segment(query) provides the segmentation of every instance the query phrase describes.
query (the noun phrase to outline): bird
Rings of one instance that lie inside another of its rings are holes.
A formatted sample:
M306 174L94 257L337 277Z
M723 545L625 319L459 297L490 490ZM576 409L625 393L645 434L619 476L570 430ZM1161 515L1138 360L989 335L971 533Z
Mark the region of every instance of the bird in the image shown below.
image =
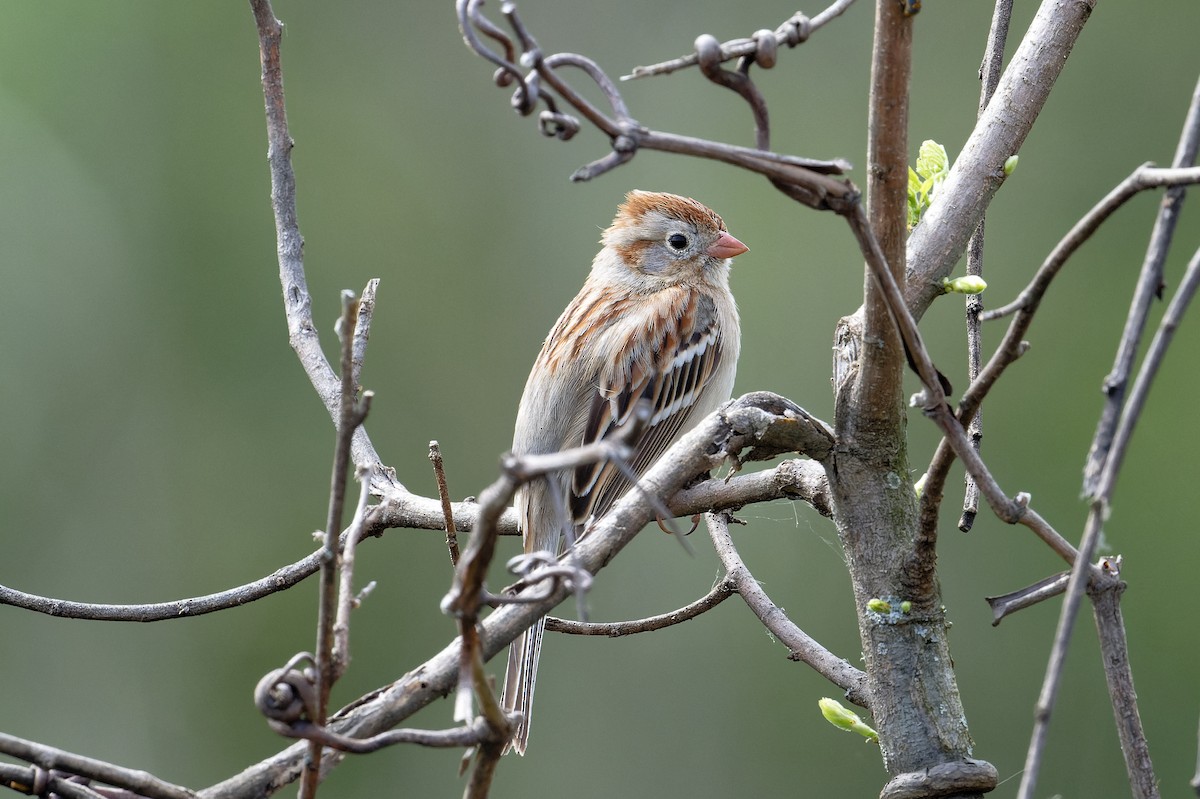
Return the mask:
M514 456L551 453L601 440L628 420L641 400L649 403L652 415L632 447L630 465L635 476L644 473L677 438L731 397L740 347L740 318L729 285L730 259L749 249L729 232L720 215L695 200L674 194L636 190L627 194L606 231L583 287L559 317L544 342L528 377L517 413L512 450ZM543 552L558 556L568 535L586 532L586 524L601 517L630 486L621 469L602 462L528 482L517 490L514 503L526 553ZM501 705L506 711L520 711L521 718L507 748L524 755L528 742L535 682L545 625L544 617L514 640L510 648Z

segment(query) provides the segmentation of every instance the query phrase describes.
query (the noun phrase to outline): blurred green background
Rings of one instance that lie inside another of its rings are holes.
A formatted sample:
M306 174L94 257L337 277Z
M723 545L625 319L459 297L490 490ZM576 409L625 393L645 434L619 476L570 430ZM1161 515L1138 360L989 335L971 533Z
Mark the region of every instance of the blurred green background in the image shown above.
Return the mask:
M256 34L246 3L138 3L5 3L0 36L0 379L4 528L0 583L45 595L98 602L151 602L207 593L252 580L308 553L325 513L332 426L288 347L275 260ZM859 254L842 221L797 207L760 179L725 166L648 152L591 184L569 184L570 172L605 152L606 141L590 130L566 144L541 138L490 81L491 68L461 44L451 3L278 2L307 274L327 348L340 290L382 278L364 384L378 393L368 431L411 490L433 494L426 442L441 440L453 494L474 495L494 477L528 368L547 329L584 278L599 235L625 190L643 187L692 195L716 208L752 251L736 261L733 282L745 323L738 391L773 389L830 418L829 351L835 321L858 306L863 277ZM503 762L493 796L874 796L886 778L876 749L825 724L815 702L837 690L794 662L735 599L700 619L652 636L613 641L552 636L547 642L530 756ZM0 729L201 788L233 774L282 747L249 702L257 678L313 642L316 585L219 615L148 625L82 623L0 608L4 652ZM988 305L1010 300L1069 225L1141 161L1169 162L1200 62L1195 0L1100 4L988 219ZM1165 794L1181 794L1195 765L1197 640L1186 599L1200 564L1194 529L1198 326L1183 325L1134 441L1107 529L1110 550L1124 554L1130 588L1124 601L1142 713ZM1029 335L1033 346L987 403L985 455L1007 492L1030 491L1039 510L1073 541L1081 530L1080 471L1158 195L1134 200L1061 273ZM951 498L940 556L953 653L977 753L1000 769L998 796L1013 796L1059 604L1042 605L993 628L984 600L1063 568L1029 533L982 514L973 534L960 535ZM453 623L436 609L451 577L439 534L395 530L363 546L359 574L380 584L355 618L352 670L334 691L340 705L416 666L453 636ZM815 157L848 157L862 175L872 6L863 1L759 78L771 102L775 149ZM687 52L699 32L734 38L784 21L795 9L777 0L745 6L628 0L599 4L524 0L520 10L545 50L589 53L611 74ZM747 562L775 600L809 633L854 662L860 651L844 566L832 525L806 508L782 502L745 510L738 538ZM957 154L975 118L978 67L992 3L929 1L917 20L911 148L932 137ZM1071 656L1038 796L1121 796L1126 784L1090 623L1083 619ZM702 534L690 559L662 534L647 533L602 575L589 599L593 619L620 620L669 610L706 592L720 571ZM751 145L751 122L740 101L691 72L622 85L634 116L650 127ZM399 747L343 764L328 781L327 796L455 796L458 753ZM941 300L922 323L939 364L957 387L965 384L960 299ZM1200 239L1194 208L1187 207L1167 276L1173 286ZM926 463L936 440L929 422L911 420L912 463ZM413 719L421 727L448 726L452 707L441 701ZM1013 44L1037 6L1019 2Z

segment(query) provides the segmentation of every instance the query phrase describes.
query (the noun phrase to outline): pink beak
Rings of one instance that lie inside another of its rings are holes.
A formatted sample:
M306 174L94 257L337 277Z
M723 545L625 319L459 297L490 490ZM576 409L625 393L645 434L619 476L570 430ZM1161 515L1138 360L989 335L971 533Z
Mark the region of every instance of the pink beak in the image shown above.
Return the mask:
M727 232L722 231L715 242L705 250L706 254L713 257L722 259L731 258L748 251L748 247L736 238Z

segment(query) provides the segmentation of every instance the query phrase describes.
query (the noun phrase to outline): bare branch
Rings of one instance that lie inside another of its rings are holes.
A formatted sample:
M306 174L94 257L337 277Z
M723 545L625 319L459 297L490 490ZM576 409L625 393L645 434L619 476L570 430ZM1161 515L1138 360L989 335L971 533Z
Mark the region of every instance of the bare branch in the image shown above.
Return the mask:
M89 603L45 597L24 592L0 585L0 605L7 605L52 616L97 621L138 622L144 623L191 617L236 608L292 587L318 571L322 550L318 550L300 561L283 567L256 581L217 593L159 603L133 604L115 604Z
M122 788L151 799L196 799L197 794L189 789L163 781L144 771L124 768L113 764L30 741L0 732L0 753L31 763L47 771L59 770Z
M158 603L130 604L87 603L35 595L0 585L0 604L52 616L97 621L134 622L145 623L181 619L235 608L290 588L318 572L323 549L253 582L213 594ZM781 499L806 502L827 517L831 515L828 480L822 466L815 461L792 459L767 470L702 482L679 491L667 506L674 517L686 517L712 510L738 509L747 505ZM371 507L362 537L377 536L391 528L445 530L444 516L437 500L410 494L399 494L393 501ZM479 507L476 502L452 503L455 530L468 533L477 523ZM499 535L519 535L513 510L507 507L497 521ZM347 533L341 534L340 545L344 547Z
M355 400L357 387L353 379L354 330L357 326L358 301L352 292L344 291L342 295L342 312L337 325L341 356L340 363L341 391L336 440L330 484L330 496L321 557L315 667L318 679L316 714L308 719L319 728L326 723L328 702L333 683L338 679L338 665L334 655L334 628L338 610L339 532L344 509L347 475L354 432L364 419L370 402L370 395L365 395L361 406ZM309 760L310 766L306 766L299 793L301 799L313 799L319 782L321 743L312 740ZM352 551L354 543L352 533L345 546Z
M708 480L679 492L666 503L673 517L685 517L711 510L736 509L749 504L777 499L802 501L812 505L825 516L830 515L829 486L822 466L814 461L793 460L784 462L771 469L751 474L740 474L725 480ZM438 500L406 493L394 496L374 508L369 524L369 534L380 534L384 529L399 528L445 531L443 510ZM452 506L455 528L459 533L470 532L478 523L479 505L475 502L454 502ZM496 521L500 535L519 535L515 513L510 507ZM822 457L817 449L806 449L806 443L796 442L797 450L817 459ZM744 461L773 458L780 452L742 456ZM5 602L4 591L0 588L0 604Z
M360 494L356 510L344 539L344 544L341 554L340 583L337 604L337 617L333 628L334 644L332 657L335 679L340 678L345 672L350 660L349 633L351 612L359 604L353 589L353 580L357 545L362 536L365 521L368 511L368 503L370 492L369 471L361 467L356 471L361 487Z
M1069 258L1082 246L1109 217L1139 192L1160 187L1193 185L1200 182L1200 167L1182 168L1158 168L1148 163L1138 167L1080 219L1056 246L1043 263L1029 284L1014 301L1000 308L985 312L981 317L985 322L1021 312L1032 314L1037 308L1053 280ZM1024 327L1018 328L1017 335L1022 335L1029 325L1027 321Z
M459 548L452 504L449 496L440 447L437 441L433 440L429 444L428 456L433 466L445 525L446 537L446 543L452 566L457 566L460 556Z
M1017 153L1038 116L1097 0L1044 0L999 82L993 99L977 123L936 197L907 242L907 263L912 271L906 286L907 304L919 319L933 300L942 293L941 282L960 258L973 231L1006 177L1003 166L1008 158Z
M1066 654L1072 637L1079 607L1086 588L1094 593L1114 589L1117 579L1111 574L1099 576L1099 571L1090 565L1100 538L1106 506L1105 500L1098 498L1093 500L1079 548L1079 553L1072 568L1041 690L1035 709L1034 723L1017 799L1032 799L1036 787L1049 730L1049 723L1061 683ZM1137 795L1139 799L1151 799L1158 796L1156 787L1153 793ZM1139 781L1135 781L1131 775L1135 790Z
M1069 572L1061 572L1038 581L1031 585L1003 595L984 597L993 611L992 625L997 626L1008 615L1064 593L1069 579Z
M757 149L765 151L770 149L769 115L765 99L749 76L749 68L756 60L747 56L742 58L736 71L722 69L722 48L716 37L703 33L694 42L702 74L711 81L735 92L749 104L755 123L755 140ZM774 62L774 35L767 31L763 31L757 47L759 57L770 52L770 59L762 58L764 69ZM764 47L770 41L771 47Z
M1069 258L1095 231L1111 215L1138 192L1163 186L1188 185L1200 182L1200 168L1164 169L1144 165L1139 167L1078 221L1049 254L1030 283L1013 302L1001 308L981 313L981 319L988 320L1011 314L1015 314L1001 342L984 368L963 394L959 403L957 419L969 419L1007 368L1026 351L1028 345L1024 338L1043 297L1055 277ZM957 435L941 442L928 470L929 476L922 499L923 530L936 520L936 509L942 495L942 483L954 456L964 457ZM989 475L985 495L1000 518L1011 523L1021 519L1026 512L1024 507L1005 499ZM1073 548L1047 525L1031 526L1071 564L1075 560ZM985 470L976 453L967 466L968 472L978 481Z
M730 454L753 448L758 441L774 437L773 426L785 431L797 428L795 421L769 411L759 394L736 400L705 419L682 437L641 479L649 491L660 496L674 494L695 475L718 467ZM340 734L362 738L390 729L424 706L453 690L457 682L462 644L456 639L440 652L386 688L363 697L332 716L328 727ZM573 552L577 566L592 575L604 567L655 515L642 494L628 492L575 547ZM478 624L482 657L489 660L531 624L571 595L568 586L558 586L538 603L504 605ZM267 785L280 786L298 777L306 747L297 744L200 793L203 799L230 799L248 793L257 795Z
M364 739L347 737L304 721L290 726L275 722L271 726L282 735L314 741L334 749L355 754L365 754L393 745L407 743L434 748L453 748L474 746L488 740L493 734L485 719L481 717L462 727L440 730L431 730L408 728L392 730Z
M1150 305L1155 297L1161 298L1164 266L1186 193L1182 186L1174 186L1167 189L1154 224L1123 332L1115 355L1113 367L1104 381L1105 404L1088 455L1084 471L1084 494L1090 496L1095 493L1097 480L1107 457L1124 399L1126 386L1147 320ZM1200 80L1197 81L1172 163L1173 168L1185 168L1195 163L1200 146Z
M547 617L546 630L574 635L618 637L663 629L692 619L712 609L737 592L736 585L727 577L718 581L706 595L685 606L670 612L637 620L605 623L572 621L551 616Z
M1102 664L1113 710L1121 749L1135 799L1147 799L1160 795L1138 707L1137 695L1134 685L1124 624L1120 607L1120 598L1126 586L1117 580L1108 590L1092 591L1093 610L1099 636Z
M498 726L489 718L483 717L466 726L447 730L433 731L412 729L392 730L363 738L347 736L313 723L311 719L317 712L317 683L314 668L299 669L301 662L313 663L313 655L301 652L282 668L269 673L260 680L255 690L255 703L275 731L283 736L302 739L335 749L339 752L366 753L400 743L411 743L438 748L478 745L485 742L503 743L509 733L502 716Z
M686 517L712 510L737 510L747 505L779 499L805 502L826 518L832 515L828 478L823 467L818 461L793 459L781 463L772 469L746 474L741 474L724 479L708 480L678 492L667 505L675 517Z
M904 370L901 348L910 352L920 335L913 320L901 318L903 284L905 279L905 243L907 235L907 133L913 21L891 0L877 0L872 55L868 127L867 208L846 216L868 263L867 270L874 278L864 285L862 340L872 343L857 352L855 386L838 386L843 396L854 394L853 410L848 406L837 416L838 435L844 438L855 435L855 428L879 425L880 429L897 430L904 410L897 402ZM933 373L921 373L922 363L913 367L925 384L940 382Z
M351 377L356 390L361 390L361 374L365 359L366 350L369 340L377 290L380 280L372 277L367 283L359 299L359 307L357 319L353 335L353 348Z
M476 751L476 766L473 770L467 787L464 793L464 799L487 799L495 772L504 751L503 744L497 744L490 741L485 741L479 745Z
M715 548L730 581L736 586L737 592L768 630L789 649L789 659L802 661L843 690L848 700L862 707L870 709L871 705L866 675L845 660L836 656L804 632L777 606L773 603L745 565L737 551L728 529L728 523L725 515L709 513L705 518Z
M577 170L571 180L589 180L629 161L641 147L727 162L764 175L789 196L812 207L846 213L858 202L858 190L848 181L828 177L843 172L849 166L841 161L818 161L649 130L632 119L614 83L593 61L577 54L563 52L545 57L516 12L515 4L507 3L502 10L517 38L515 42L481 13L482 0L458 0L456 5L461 32L469 48L498 67L494 80L501 87L517 84L511 105L524 116L533 112L540 101L548 108L538 118L543 134L567 140L579 129L579 121L559 111L551 89L610 139L612 150L608 155ZM610 107L611 115L591 104L557 73L560 66L581 69L599 88ZM503 45L503 55L486 46L479 33ZM514 62L519 48L521 66ZM528 64L528 74L521 67Z
M1189 263L1183 282L1170 303L1135 381L1132 393L1119 421L1109 454L1099 475L1080 547L1080 562L1090 559L1102 534L1117 476L1122 465L1124 452L1145 401L1147 393L1175 330L1200 284L1200 253L1199 249ZM1159 794L1135 703L1132 712L1126 705L1133 702L1132 676L1128 669L1123 628L1115 600L1105 601L1100 587L1093 581L1090 585L1105 650L1106 674L1131 784L1138 799L1152 799ZM1032 796L1043 756L1050 718L1061 682L1063 665L1085 584L1084 569L1078 561L1072 571L1056 632L1054 647L1040 694L1020 792L1022 799ZM1111 660L1113 671L1107 669Z
M250 0L260 39L260 53L268 139L268 157L272 187L271 201L276 227L279 270L289 334L289 341L316 392L334 420L338 420L341 383L324 356L312 316L311 303L303 263L303 239L300 233L296 208L295 176L291 163L291 152L294 144L288 131L280 54L283 25L274 15L270 0ZM392 470L384 468L364 429L358 429L354 434L352 455L355 463L372 468L373 490L382 497L406 490Z
M28 795L43 796L65 799L139 799L135 794L122 790L118 794L117 789L107 789L101 794L79 780L83 779L63 772L50 772L38 766L22 766L6 763L0 763L0 786Z
M1134 429L1144 408L1150 388L1161 366L1167 350L1200 284L1200 248L1190 260L1178 290L1172 298L1147 351L1117 425L1105 463L1095 483L1096 497L1106 505L1110 498Z
M752 38L731 40L720 45L719 60L723 62L746 57L760 58L766 36L771 36L771 53L784 46L791 48L803 43L816 31L848 9L854 0L838 0L811 19L799 11L773 32L760 30ZM666 74L698 64L698 55L694 53L682 57L651 65L634 67L630 74L622 76L621 81ZM760 63L765 69L773 65L773 60L768 63Z
M978 116L982 116L999 82L1012 9L1012 0L996 0L984 58L980 69L981 93ZM982 363L982 339L980 315L983 309L983 299L981 293L966 296L966 324L968 359L968 381L977 379ZM979 223L968 244L967 255L967 274L982 277L984 269L985 218L981 217ZM971 529L978 511L979 488L972 475L967 474L965 478L963 509L958 525L960 531L967 532ZM981 406L971 416L967 424L968 435L975 450L979 452L983 434Z

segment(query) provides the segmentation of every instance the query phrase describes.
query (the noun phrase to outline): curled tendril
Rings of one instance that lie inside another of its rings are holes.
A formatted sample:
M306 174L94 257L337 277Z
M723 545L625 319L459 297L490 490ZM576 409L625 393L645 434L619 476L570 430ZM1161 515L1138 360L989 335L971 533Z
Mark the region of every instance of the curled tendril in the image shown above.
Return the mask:
M269 719L289 724L316 717L318 706L315 673L312 668L313 656L308 653L300 653L292 658L283 668L268 672L258 683L254 692L255 705ZM300 662L309 662L309 667L302 670L298 667Z
M579 54L563 53L545 55L517 13L515 3L503 2L501 12L511 30L511 34L484 16L481 11L484 0L458 0L456 4L460 27L464 40L470 49L498 67L492 78L502 88L514 87L510 103L515 111L524 116L534 113L539 103L544 103L547 110L538 114L538 126L543 135L569 141L581 128L580 119L558 110L552 91L590 122L615 140L628 126L635 125L614 82L595 62ZM599 87L611 110L611 116L587 100L555 74L562 67L571 67L581 70ZM579 171L592 176L616 165L611 158L600 160ZM622 162L632 155L632 148L626 145L618 152L627 153L617 161ZM490 48L484 38L497 42L500 50Z
M705 57L704 73L710 79L737 92L750 105L755 121L755 148L740 147L650 130L634 120L613 80L592 59L573 53L544 54L518 14L515 3L507 0L500 6L507 29L487 19L481 12L484 0L455 0L462 37L471 50L498 68L493 79L499 87L514 87L510 105L521 115L533 115L542 102L546 109L536 115L539 133L565 141L571 139L585 122L610 138L611 152L574 171L571 181L588 181L629 161L640 148L672 152L727 162L767 176L776 187L795 200L815 208L847 213L857 205L859 193L850 181L824 177L844 174L851 165L840 159L825 161L771 153L767 104L748 74L751 66L773 67L782 44L793 47L807 40L811 33L840 15L854 0L837 0L814 18L795 13L775 31L759 30L750 38L716 44L712 56ZM604 97L604 103L594 104L563 78L561 67L571 67L583 71ZM696 53L649 67L639 67L627 78L663 74L700 62ZM720 63L738 59L737 70L723 69ZM556 98L564 110L555 107Z
M515 556L505 563L508 571L520 577L525 586L543 585L545 590L537 592L526 592L520 595L506 595L500 598L503 603L524 604L541 601L554 593L561 583L571 592L577 594L585 593L590 589L593 578L589 572L573 564L570 560L559 562L558 558L547 551L538 551Z
M523 116L529 115L534 109L541 96L540 79L536 72L532 72L525 76L514 92L510 101L514 109Z
M564 141L571 139L580 129L580 122L572 116L545 109L539 116L539 129L546 137L554 137Z
M763 42L769 41L767 61L773 65L775 54L775 33L764 30L754 34L760 48L741 57L736 71L724 69L721 65L726 56L723 45L711 34L701 34L694 42L698 65L703 75L712 82L734 91L745 100L750 107L755 121L756 147L764 151L770 150L770 134L769 117L766 100L748 75L751 64L759 63L759 56L764 53Z
M467 45L480 56L494 64L499 68L494 78L495 82L502 87L509 85L513 79L520 80L522 76L514 62L516 57L514 45L505 32L485 17L478 13L478 8L484 0L458 0L456 6L461 32ZM475 33L476 29L501 45L504 50L504 56L497 54L486 46Z

